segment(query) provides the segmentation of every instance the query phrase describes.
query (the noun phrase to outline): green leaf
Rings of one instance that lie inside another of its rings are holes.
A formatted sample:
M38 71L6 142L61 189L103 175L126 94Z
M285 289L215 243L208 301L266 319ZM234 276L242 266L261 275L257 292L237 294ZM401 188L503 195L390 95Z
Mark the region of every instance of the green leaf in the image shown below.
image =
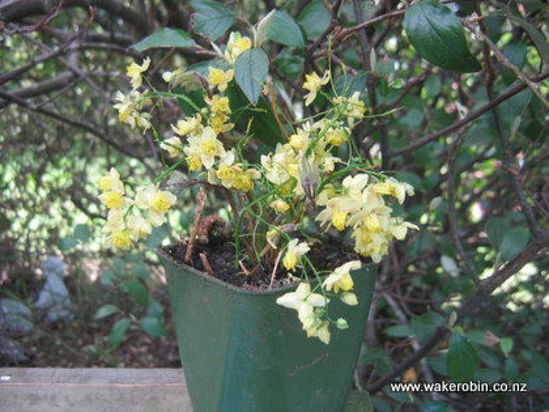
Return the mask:
M138 278L143 280L145 281L149 279L150 277L150 273L149 268L142 262L138 262L140 263L137 263L131 267L131 273Z
M489 383L487 384L492 384L497 382L500 381L501 377L501 373L500 372L496 370L482 369L477 372L474 378L475 381L479 381Z
M307 5L298 16L298 22L305 32L307 38L312 39L318 37L326 30L330 23L331 19L331 15L321 0L314 0Z
M529 230L525 227L517 227L507 231L501 243L499 251L501 255L502 260L506 261L512 259L522 252L528 243L530 238L530 234Z
M385 400L379 397L373 396L375 397L371 397L371 400L376 412L393 412L394 410L392 406Z
M187 48L195 46L195 42L188 33L180 29L163 28L148 36L132 46L134 48L139 52L152 48Z
M195 31L204 35L212 40L216 40L225 34L225 33L236 21L235 17L230 7L212 0L195 0L190 3L192 7L196 12L192 16L192 24Z
M414 335L421 341L425 340L430 337L433 332L440 326L444 325L445 322L443 317L435 312L428 312L424 314L417 317L412 318L411 324Z
M520 70L522 69L526 61L527 52L527 48L525 44L521 42L513 42L515 43L508 44L503 51L503 54L508 58L510 62L514 65ZM502 78L506 86L508 86L513 83L516 79L515 75L509 68L501 66L501 72Z
M344 408L344 412L375 412L369 395L366 391L353 390L349 392L346 403Z
M518 365L514 358L510 357L505 358L504 368L505 374L508 379L508 380L515 381L519 375L519 372Z
M117 321L113 326L111 332L109 336L109 343L112 348L116 348L122 343L126 336L126 333L130 325L131 321L129 318L124 318Z
M517 118L521 116L530 102L533 94L530 89L526 89L501 103L499 107L499 111L506 135L509 136L514 123ZM515 85L517 83L513 83L511 86L501 91L499 95L503 94Z
M449 412L453 411L453 409L442 401L434 400L427 400L420 405L420 411L423 412Z
M106 269L102 272L100 276L100 281L102 285L111 285L113 280L117 278L117 274L111 270Z
M183 87L177 90L182 97L177 98L179 105L183 111L187 116L192 116L198 112L197 108L200 109L204 108L207 105L204 99L206 95L205 91L201 89L194 90L186 92ZM203 74L206 78L208 76L207 72Z
M408 337L412 335L413 334L412 330L409 326L405 325L394 325L385 329L385 333L389 336L396 337Z
M242 132L246 132L271 148L275 148L276 144L283 141L282 132L272 110L271 106L264 97L260 97L258 103L254 108L242 91L234 81L231 81L225 93L228 97L232 114L232 120Z
M261 46L264 40L267 39L288 46L299 48L303 48L305 44L301 30L293 18L284 12L277 10L273 10L257 25L257 46Z
M119 312L119 308L114 305L110 304L107 304L102 306L98 309L94 315L94 319L101 319L109 316L118 312Z
M84 243L87 242L90 236L90 230L88 225L84 224L79 224L75 226L73 234L73 237L77 240Z
M273 62L276 66L278 70L286 76L292 79L297 79L298 75L302 72L304 64L304 58L293 54L285 47L273 60Z
M155 299L151 297L149 299L149 304L147 310L147 316L152 317L163 317L164 313L164 307Z
M77 240L73 237L65 237L67 238L60 239L57 244L60 250L64 252L69 250L75 248L78 244Z
M237 59L235 63L235 80L250 102L256 105L262 90L263 84L268 74L269 64L268 57L262 49L258 48L252 48L242 53Z
M385 374L392 370L392 364L391 360L389 356L382 348L377 348L371 349L361 350L361 354L359 359L359 363L366 365L373 365L376 371L380 376Z
M447 357L447 369L450 379L454 382L463 382L472 380L476 373L479 365L479 359L475 349L461 334L453 334L450 341Z
M460 72L475 72L480 70L481 66L468 49L462 24L449 8L434 0L422 0L408 9L405 14L404 27L407 35L411 43L421 56L430 62L443 68Z
M383 392L390 398L395 401L399 403L404 403L411 402L413 398L412 399L411 393L409 393L402 391L393 391L390 386L391 385L387 385L383 388Z
M499 218L493 217L488 219L485 226L485 230L490 242L495 249L499 251L501 243L506 233L509 229L509 222L507 218Z
M546 41L545 36L525 20L519 17L512 15L508 12L507 16L512 23L517 25L524 29L527 33L534 43L542 59L545 63L549 63L549 46Z
M167 227L164 223L164 225L154 228L151 234L144 242L147 247L153 249L157 248L162 245L164 239L168 237L169 232Z
M514 344L513 339L508 337L504 338L502 338L500 342L500 347L505 356L508 356L511 351L512 351Z
M148 292L146 287L141 283L137 281L125 281L120 284L121 290L127 293L131 296L140 304L144 306L148 306Z
M145 317L140 319L138 323L141 329L150 335L157 337L163 336L167 336L167 330L162 320L157 317Z

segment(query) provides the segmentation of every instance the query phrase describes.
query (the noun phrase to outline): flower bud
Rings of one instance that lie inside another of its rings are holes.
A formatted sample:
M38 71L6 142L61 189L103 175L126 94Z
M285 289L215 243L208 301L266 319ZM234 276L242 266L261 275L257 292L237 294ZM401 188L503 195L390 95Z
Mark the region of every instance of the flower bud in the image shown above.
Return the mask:
M348 328L348 324L346 320L342 318L339 318L335 323L337 328L340 329L344 329Z

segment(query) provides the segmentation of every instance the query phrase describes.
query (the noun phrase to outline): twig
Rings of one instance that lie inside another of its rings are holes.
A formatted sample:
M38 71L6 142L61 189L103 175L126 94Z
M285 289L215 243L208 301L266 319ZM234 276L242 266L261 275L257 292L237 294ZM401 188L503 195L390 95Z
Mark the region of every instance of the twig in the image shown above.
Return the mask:
M278 269L279 262L283 253L282 249L278 254L274 264L274 266L271 277L268 289L271 289L274 283L274 281L277 269Z
M514 190L518 196L521 209L526 218L527 223L532 234L535 238L540 239L549 237L548 231L541 228L537 221L532 207L528 201L524 190L517 176L517 173L512 166L512 156L509 150L508 141L504 132L502 122L501 116L496 106L492 111L498 137L502 148L503 154L502 158L503 168L509 175ZM499 61L507 67L511 69L516 75L532 88L529 83L530 81L514 66L506 58L497 48L485 34L488 30L484 21L480 21L479 26L478 35L484 39L483 51L486 68L486 86L487 94L490 99L494 99L494 90L493 85L495 78L495 72L490 59L490 49ZM480 6L477 0L475 6L476 12L480 15ZM470 29L472 28L465 23Z
M205 204L205 191L203 187L201 187L197 196L197 212L193 224L193 228L191 232L185 256L185 262L190 263L193 250L199 228L200 223L202 214Z
M451 125L436 132L417 139L406 147L388 152L391 157L405 154L421 147L437 139L442 136L450 133L458 129L479 117L483 114L491 110L504 101L519 93L527 87L525 82L514 87L483 106L479 109L460 120L455 122ZM549 72L546 72L534 77L530 80L537 82L549 77Z
M547 108L549 108L549 103L543 96L533 82L514 65L508 59L497 47L490 39L486 34L484 34L480 28L475 28L464 19L462 19L463 24L470 30L472 31L484 41L488 46L498 61L503 65L509 69L531 89L532 91L544 105Z
M93 126L68 117L56 112L44 108L38 107L32 105L24 99L9 93L4 89L0 88L0 97L8 101L16 104L25 109L39 113L40 113L55 119L87 131L115 148L119 151L129 156L141 159L149 155L147 153L137 153L132 151L125 145L119 144L95 128Z
M340 33L338 37L341 37L343 41L355 32L360 30L365 29L382 21L396 17L402 16L405 12L405 10L399 10L392 12L376 17L370 19L366 21L358 23L357 25L343 29Z
M470 315L474 314L480 307L483 301L498 287L518 271L527 263L535 260L543 249L547 248L547 243L532 242L516 257L510 261L503 267L498 270L491 276L481 282L476 293L468 298L464 303L458 312L457 322ZM446 325L438 328L424 344L403 362L377 381L367 387L367 390L371 393L375 393L381 389L402 373L414 365L428 354L450 331Z
M241 260L238 261L240 267L246 276L250 276L251 274L251 273L245 266Z
M406 316L401 310L397 302L387 293L383 293L383 296L389 305L394 311L397 316L401 322L410 327L410 325ZM434 382L434 378L432 372L429 367L425 359L420 360L420 366L427 382ZM411 343L414 350L420 350L420 344L417 339L413 339ZM431 392L431 396L435 399L437 399L437 392Z
M211 276L214 276L215 273L212 268L209 262L205 253L200 253L199 256L202 264L207 273Z
M452 237L458 253L464 264L467 274L476 285L480 281L476 275L476 269L473 263L467 255L464 249L459 236L457 222L457 214L455 206L455 196L456 190L455 186L456 172L456 160L459 149L465 135L465 130L461 131L448 150L448 174L447 185L448 207L448 219L450 230L450 234Z

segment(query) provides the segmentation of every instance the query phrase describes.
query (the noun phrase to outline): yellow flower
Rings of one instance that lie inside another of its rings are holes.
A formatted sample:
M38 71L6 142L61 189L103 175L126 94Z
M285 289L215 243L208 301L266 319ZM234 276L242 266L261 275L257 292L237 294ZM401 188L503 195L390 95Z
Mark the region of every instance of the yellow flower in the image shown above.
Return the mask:
M210 107L211 112L216 115L226 115L231 113L228 97L222 97L218 95L215 95L210 98L206 97L204 100Z
M345 225L347 216L347 212L343 211L336 211L338 210L334 211L331 218L331 222L332 224L337 230L342 231L345 229Z
M197 171L201 169L202 167L202 163L200 159L200 158L194 156L190 156L185 158L185 160L187 163L190 172L191 171Z
M226 71L217 68L209 67L209 72L208 81L211 86L217 87L220 92L224 92L227 87L229 82L233 80L234 74L234 70L231 69Z
M376 211L373 211L365 217L363 223L365 226L371 233L375 233L379 232L383 229L379 218L375 212Z
M140 111L143 107L151 102L147 96L147 92L141 93L133 89L127 96L120 91L115 92L114 100L119 102L112 107L118 110L119 119L121 122L129 124L133 129L137 126L144 128L146 130L151 127L150 120L150 113L141 113Z
M355 294L351 292L344 292L341 297L341 301L348 305L353 306L357 305L358 304L358 300Z
M329 329L329 322L326 320L321 320L316 317L314 317L312 322L304 328L307 334L307 337L318 337L320 341L326 344L329 344L331 335Z
M374 187L375 192L381 194L390 195L398 199L399 204L403 204L406 194L410 196L414 194L414 189L409 183L400 182L393 178L389 177L384 182L375 184Z
M309 143L310 139L309 137L309 133L303 129L299 129L296 134L291 135L290 137L289 144L292 148L302 151L308 148Z
M175 69L177 70L163 72L162 77L163 80L167 83L175 83L175 82L179 76L183 73L183 69Z
M358 269L361 267L361 262L358 260L353 260L342 265L337 268L324 280L323 285L324 288L329 291L333 288L336 293L340 290L347 291L352 290L354 286L354 283L351 276L350 271Z
M127 67L126 75L131 78L131 85L134 90L139 88L142 84L142 73L146 71L149 67L150 63L150 58L147 57L140 66L134 62Z
M418 226L409 222L403 221L403 219L399 217L400 218L393 218L390 225L390 231L393 236L399 240L403 240L406 236L408 229L420 230Z
M195 135L199 134L202 130L202 118L200 114L196 114L195 116L189 117L185 120L179 120L176 126L171 125L172 130L177 134L181 136L191 135Z
M158 191L151 200L150 205L150 209L156 212L161 213L166 213L175 202L177 198L172 193L164 191Z
M180 156L183 151L183 144L179 138L175 136L172 137L167 139L166 139L160 144L160 148L165 150L168 152L168 156L174 158Z
M120 191L108 191L101 194L98 198L107 208L112 209L119 209L123 207L127 202L127 200Z
M224 55L226 60L229 64L233 65L240 54L247 50L251 48L252 44L250 39L247 37L243 37L237 32L232 32L230 35Z
M99 185L100 190L104 192L107 191L122 192L123 194L124 190L122 181L120 180L120 176L118 172L115 168L111 168L110 171L100 178Z
M208 118L208 123L216 133L221 134L219 133L224 133L234 128L234 124L228 122L229 117L221 114L222 115L213 115Z
M127 230L117 230L110 233L109 240L111 245L117 248L129 248L132 244L131 233Z
M253 190L254 186L254 183L250 175L245 172L241 172L236 175L233 184L234 189L246 192Z
M284 213L290 209L290 205L285 201L281 199L276 199L269 204L269 206L275 210L276 212L281 214Z
M318 205L326 205L327 207L319 213L315 219L323 224L330 221L338 230L342 231L349 223L346 217L351 213L355 213L359 211L363 204L363 190L366 186L368 182L368 174L361 174L354 176L349 176L344 179L342 183L342 188L344 193L338 196L334 194L328 196L320 194L317 198Z
M298 317L302 323L313 314L313 307L323 307L330 301L322 295L312 292L309 284L305 282L301 282L296 289L295 292L290 292L283 295L276 300L277 304L288 308L295 309L298 313Z
M231 184L235 178L236 174L236 172L234 168L230 166L224 165L223 165L215 173L217 177L218 178L222 181Z
M184 148L184 152L190 157L195 157L199 159L202 164L206 169L210 169L214 164L216 157L222 158L225 154L225 150L221 141L217 140L217 135L211 127L205 127L200 137L190 137L188 141L188 146Z
M345 109L343 114L347 117L347 121L350 128L353 128L355 119L362 119L367 110L363 101L359 100L360 93L357 91L349 98L341 96L335 97L331 101L336 105L344 105Z
M315 99L319 90L320 90L322 86L327 84L330 79L330 75L329 71L326 71L321 79L316 72L314 72L305 76L305 81L303 84L303 88L310 91L306 96L305 106L309 106Z
M382 232L374 233L370 232L365 225L360 225L353 231L352 235L355 240L355 250L364 256L371 257L374 263L379 263L384 255L388 254L389 243L389 239L386 234Z
M137 239L144 238L151 234L152 230L152 227L150 223L140 215L133 214L127 217L127 226L133 238Z
M287 250L283 259L282 258L282 262L285 268L289 270L294 270L296 266L299 262L300 256L306 254L310 249L306 242L297 243L300 241L297 239L293 239L289 241L287 246Z
M149 222L154 226L159 226L163 223L165 219L164 215L171 207L175 203L177 199L175 195L167 191L161 191L153 184L147 186L138 192L135 199L135 204L141 208L147 210Z
M331 144L334 146L339 146L345 142L350 133L349 129L345 127L346 128L330 128L326 133L326 139L327 143Z

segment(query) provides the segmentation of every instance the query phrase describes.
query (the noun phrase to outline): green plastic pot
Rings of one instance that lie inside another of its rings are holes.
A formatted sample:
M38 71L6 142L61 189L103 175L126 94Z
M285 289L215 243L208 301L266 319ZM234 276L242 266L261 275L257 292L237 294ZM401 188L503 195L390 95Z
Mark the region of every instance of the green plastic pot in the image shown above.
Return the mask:
M295 311L275 304L276 298L295 289L296 285L264 291L252 292L232 286L185 265L176 263L169 255L161 252L161 258L166 269L172 310L172 317L177 335L180 355L188 388L195 412L232 411L271 411L275 412L298 411L339 411L343 409L350 388L373 293L376 265L368 265L352 273L359 302L358 306L348 306L339 301L330 301L330 316L334 319L342 317L348 321L349 329L341 330L331 327L332 335L330 344L326 345L315 338L307 338Z

